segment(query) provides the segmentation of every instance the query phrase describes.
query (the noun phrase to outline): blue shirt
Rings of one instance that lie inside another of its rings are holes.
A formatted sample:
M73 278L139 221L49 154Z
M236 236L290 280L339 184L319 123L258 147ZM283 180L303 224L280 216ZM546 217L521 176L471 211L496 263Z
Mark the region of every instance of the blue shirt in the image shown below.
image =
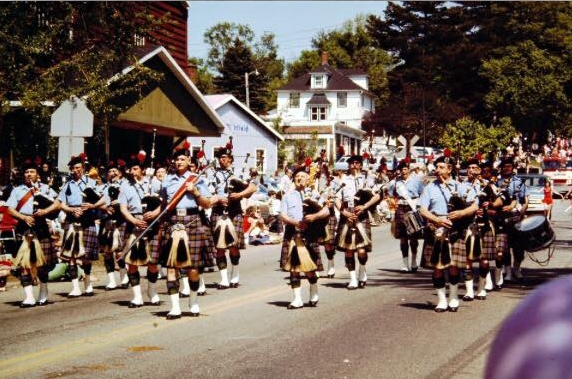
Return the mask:
M526 197L530 194L523 180L517 176L514 175L507 179L503 178L499 178L496 185L500 188L507 184L508 179L508 192L511 199L516 198L520 204L524 204Z
M406 195L413 199L420 197L423 191L424 187L422 179L418 176L414 175L409 175L406 181L400 176L390 182L388 186L388 194L393 197L397 197L405 199Z
M281 208L281 212L285 214L289 217L297 221L301 221L303 218L303 195L297 190L293 190L288 193L282 198Z
M467 182L460 183L450 178L446 183L442 183L437 179L426 185L419 199L419 206L427 209L434 214L438 216L444 216L448 214L448 204L449 200L453 194L456 194L464 199L467 206L476 201L477 201L477 191Z
M5 205L10 208L16 209L19 203L33 187L29 187L23 184L22 185L15 187L7 200ZM34 198L32 195L22 206L18 211L24 215L32 215L34 212ZM46 184L41 183L36 189L35 191L43 194L52 199L56 199L57 193Z
M196 176L196 174L192 174L190 171L186 171L183 175L171 174L167 175L164 179L161 186L161 197L167 200L168 204L171 201L174 195L183 184L189 176L193 175ZM175 209L186 209L197 208L198 205L193 194L186 191L182 198L177 205ZM212 195L209 193L207 182L201 177L195 182L195 186L203 198L204 197L208 198Z
M61 202L70 206L80 206L84 201L82 196L83 192L87 187L96 188L96 181L85 175L76 181L72 180L67 181L63 186L59 193L58 198Z
M127 180L122 183L120 193L118 199L119 203L127 206L127 210L132 214L143 214L142 200L145 196L154 194L158 195L161 189L161 184L158 180L152 181L147 177L145 177L139 182L134 182L132 183Z

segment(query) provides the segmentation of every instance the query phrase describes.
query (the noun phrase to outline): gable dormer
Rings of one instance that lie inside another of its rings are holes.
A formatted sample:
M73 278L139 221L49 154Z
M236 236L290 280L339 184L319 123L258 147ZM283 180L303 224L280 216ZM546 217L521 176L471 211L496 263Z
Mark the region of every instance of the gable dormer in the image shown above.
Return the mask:
M330 76L329 72L327 68L329 67L328 62L328 52L322 52L321 57L321 66L310 72L311 80L310 85L310 89L327 89L328 80Z

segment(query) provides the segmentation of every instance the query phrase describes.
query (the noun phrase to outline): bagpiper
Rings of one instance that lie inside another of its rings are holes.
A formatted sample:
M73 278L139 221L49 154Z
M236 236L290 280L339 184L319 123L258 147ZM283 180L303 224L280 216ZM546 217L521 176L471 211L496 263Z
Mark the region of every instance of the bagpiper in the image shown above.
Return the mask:
M217 285L217 289L221 290L239 287L239 264L241 256L240 250L245 248L243 212L241 200L249 197L258 189L253 182L245 182L236 177L231 168L233 162L232 145L232 140L223 148L219 149L216 155L219 165L214 175L214 194L211 199L212 210L211 215L212 234L217 252L216 261L220 274L220 281ZM228 248L231 263L230 282L227 266L227 260L225 252Z
M96 181L84 174L85 153L71 158L68 164L71 176L62 187L58 195L57 201L61 204L61 208L66 214L63 227L65 232L60 259L64 260L69 262L69 268L72 284L72 290L67 296L71 299L82 295L79 285L79 281L77 263L81 261L80 265L84 272L84 296L93 296L93 287L91 281L92 260L98 260L98 239L95 222L98 216L98 209L106 204L106 199L96 191Z
M46 184L40 183L37 165L31 161L26 161L22 167L24 178L24 183L14 188L6 202L10 216L17 220L16 233L21 239L17 247L16 257L13 263L18 269L20 281L24 291L25 298L19 305L23 308L33 307L37 305L42 306L48 304L48 274L57 261L56 251L52 240L49 226L46 220L47 217L55 217L59 211L59 203L54 201L57 193ZM36 275L38 279L40 288L37 303L33 291L33 282Z

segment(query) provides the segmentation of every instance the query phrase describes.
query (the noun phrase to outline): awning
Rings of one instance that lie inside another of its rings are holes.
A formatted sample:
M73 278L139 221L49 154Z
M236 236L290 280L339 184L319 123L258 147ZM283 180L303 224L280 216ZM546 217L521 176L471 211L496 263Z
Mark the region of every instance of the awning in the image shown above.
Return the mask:
M329 105L331 104L324 93L317 93L312 96L312 98L305 104L310 105Z

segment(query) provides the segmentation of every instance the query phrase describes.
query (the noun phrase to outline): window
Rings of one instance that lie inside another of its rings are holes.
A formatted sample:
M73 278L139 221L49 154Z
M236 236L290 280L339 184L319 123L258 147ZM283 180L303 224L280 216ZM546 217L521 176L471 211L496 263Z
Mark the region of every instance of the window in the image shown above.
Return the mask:
M260 176L261 175L265 172L265 150L263 149L256 149L256 168Z
M337 95L337 106L341 108L343 108L347 107L347 93L345 92L341 92L343 93L338 92Z
M310 120L315 121L326 120L326 107L311 107L310 110Z
M314 78L314 88L323 88L324 83L323 76L324 75L315 75Z
M300 93L290 93L290 107L293 108L298 108L300 105Z

